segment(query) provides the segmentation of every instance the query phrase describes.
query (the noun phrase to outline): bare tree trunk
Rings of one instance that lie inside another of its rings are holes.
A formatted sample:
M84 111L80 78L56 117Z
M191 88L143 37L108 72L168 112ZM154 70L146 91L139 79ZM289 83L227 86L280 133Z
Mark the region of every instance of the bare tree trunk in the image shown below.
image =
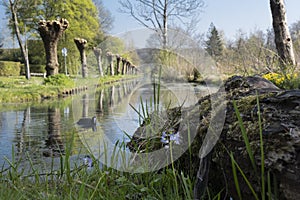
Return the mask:
M116 56L117 64L117 75L121 74L121 61L122 57L121 56L117 54Z
M9 0L10 5L10 9L12 16L12 20L16 35L21 51L25 66L26 79L30 80L30 70L28 54L28 50L26 47L26 42L25 45L23 45L21 37L21 33L20 32L18 20L17 13L17 7L18 1L15 1Z
M127 61L126 64L126 69L125 74L128 74L130 69L131 65L130 61Z
M167 12L168 6L168 0L165 0L164 8L163 17L163 32L162 30L163 38L163 48L166 49L167 47L167 39L168 25L167 21L168 23L168 16Z
M64 31L68 28L69 24L69 22L65 19L60 19L59 21L57 20L48 21L42 20L39 23L39 25L38 30L43 41L46 54L46 75L47 77L53 75L58 74L58 69L59 65L57 55L57 44L59 39L62 35Z
M102 50L99 48L94 47L93 50L97 60L97 63L100 76L103 77L104 75L102 67L102 59L101 61Z
M284 67L289 66L295 66L296 64L295 58L293 50L293 45L291 37L289 31L286 18L286 13L285 9L284 0L270 0L270 4L272 15L273 23L273 27L275 35L275 40L276 48L280 57L280 61L281 63Z
M122 75L125 75L126 73L126 67L127 63L126 65L127 61L125 58L122 58Z
M107 52L107 57L109 64L110 72L111 76L114 76L114 71L113 56L114 56L111 52Z
M87 42L85 39L79 38L75 38L74 41L80 53L82 68L82 77L85 78L87 77L88 73L87 62L85 50Z

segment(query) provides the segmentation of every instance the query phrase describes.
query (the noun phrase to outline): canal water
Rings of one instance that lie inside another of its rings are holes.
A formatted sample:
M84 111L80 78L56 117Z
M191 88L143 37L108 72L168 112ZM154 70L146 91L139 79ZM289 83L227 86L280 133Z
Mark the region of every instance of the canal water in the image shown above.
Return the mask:
M58 100L49 100L37 103L17 104L4 104L0 105L0 164L3 169L9 167L9 163L13 160L24 166L34 164L46 170L51 166L53 168L59 168L60 156L65 154L71 149L70 155L73 164L80 164L86 154L93 154L98 159L106 164L113 162L111 157L117 148L122 148L127 152L125 145L138 127L142 120L140 116L136 111L142 112L142 107L147 108L150 112L153 107L153 83L141 79L120 82L103 88L95 88L73 96ZM169 108L182 105L185 107L196 104L198 98L207 94L210 92L206 86L197 85L193 85L189 83L162 83L160 90L160 104L161 108ZM69 148L72 140L72 148Z

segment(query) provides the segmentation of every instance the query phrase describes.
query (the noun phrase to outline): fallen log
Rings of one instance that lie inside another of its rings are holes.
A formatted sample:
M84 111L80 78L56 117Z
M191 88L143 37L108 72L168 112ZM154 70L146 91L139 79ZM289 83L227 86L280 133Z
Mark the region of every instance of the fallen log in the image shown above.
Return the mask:
M137 129L127 146L134 152L142 152L146 151L153 152L164 149L163 154L164 161L157 161L157 155L148 158L151 167L152 162L158 166L162 166L170 159L168 155L171 143L170 138L180 134L180 142L173 144L172 156L178 155L178 160L172 160L178 171L190 176L195 181L194 196L196 200L204 197L208 187L212 195L221 192L222 198L245 199L254 199L255 194L260 200L263 194L262 188L266 188L264 194L266 198L277 199L300 199L300 90L281 90L270 82L260 77L246 77L234 76L225 82L223 91L201 98L195 106L188 108L174 108L159 116L160 120L155 120L158 116L151 115L147 122ZM237 117L237 112L234 108L234 101L238 110L248 137L254 161L253 165L245 144L245 139L242 135L241 126ZM262 161L260 131L262 131L264 158ZM242 170L237 172L236 180L233 171L233 166L238 167ZM220 130L220 135L209 135L210 132L216 132ZM240 189L238 193L235 184L237 180ZM264 174L261 174L261 167L264 163ZM214 97L222 97L213 102ZM224 120L219 118L224 112ZM146 128L150 126L155 128Z

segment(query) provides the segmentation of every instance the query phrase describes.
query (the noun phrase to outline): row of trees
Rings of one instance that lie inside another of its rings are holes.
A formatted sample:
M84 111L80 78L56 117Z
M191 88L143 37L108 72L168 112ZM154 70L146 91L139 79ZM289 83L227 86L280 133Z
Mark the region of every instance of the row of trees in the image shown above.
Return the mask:
M222 31L218 30L213 23L212 23L205 37L202 38L202 45L207 52L217 63L222 73L229 74L239 73L244 75L255 74L260 74L277 71L278 72L290 73L294 71L295 64L286 64L282 65L276 48L274 31L270 29L264 31L258 30L247 34L241 30L237 31L236 37L232 40L225 40ZM294 23L289 27L291 34L295 56L295 62L300 63L299 57L300 53L300 20ZM289 68L282 68L282 66L289 66Z
M245 73L259 73L261 69L268 70L275 66L279 66L282 70L293 69L296 65L292 41L287 24L286 17L284 0L270 0L270 6L273 22L273 29L268 31L266 37L263 32L259 31L248 36L241 33L238 36L237 40L226 44L222 41L221 36L215 26L212 24L209 31L208 37L204 42L204 47L208 54L216 60L218 65L222 67L222 70L228 73L235 73L241 69ZM126 0L121 0L122 11L129 14L140 23L146 27L155 31L157 33L152 35L148 42L148 47L156 47L160 46L164 49L175 51L178 47L186 50L196 48L195 43L203 47L199 35L192 35L190 27L185 25L195 24L199 21L197 17L204 5L203 1L191 0L193 1L183 0L178 1L172 0L160 0L156 1L144 0L138 0L134 1ZM193 37L194 45L188 39L187 35ZM179 23L184 26L178 26ZM190 61L195 58L189 58ZM190 57L190 50L189 53L188 57ZM197 65L197 62L192 63ZM172 26L172 31L170 32Z
M66 0L62 1L50 0L6 0L2 2L6 9L6 14L9 19L9 26L12 36L16 38L20 47L23 60L27 70L26 73L27 78L30 78L29 67L29 55L33 64L44 64L46 59L41 59L49 56L49 54L46 55L43 49L43 44L40 35L44 41L43 34L40 23L43 23L43 20L54 20L67 19L70 26L65 27L66 30L59 33L60 40L56 49L68 48L68 54L67 61L69 68L69 73L76 74L78 70L76 66L80 66L78 52L73 40L78 37L86 39L88 42L88 48L90 49L106 40L108 36L105 34L111 29L113 19L110 13L104 7L101 0L88 0L84 1L78 0ZM59 59L59 63L63 62L62 55ZM108 40L113 40L110 36Z

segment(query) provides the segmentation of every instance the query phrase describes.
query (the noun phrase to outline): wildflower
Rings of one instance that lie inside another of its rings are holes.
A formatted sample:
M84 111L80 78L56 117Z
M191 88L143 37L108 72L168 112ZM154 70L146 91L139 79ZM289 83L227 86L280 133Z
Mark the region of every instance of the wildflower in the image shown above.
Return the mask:
M180 144L180 136L179 132L168 134L166 132L162 132L161 140L160 141L165 144L169 144L171 141L178 145Z
M83 159L84 165L88 167L88 168L92 168L93 167L93 163L92 158L88 155L86 155Z

